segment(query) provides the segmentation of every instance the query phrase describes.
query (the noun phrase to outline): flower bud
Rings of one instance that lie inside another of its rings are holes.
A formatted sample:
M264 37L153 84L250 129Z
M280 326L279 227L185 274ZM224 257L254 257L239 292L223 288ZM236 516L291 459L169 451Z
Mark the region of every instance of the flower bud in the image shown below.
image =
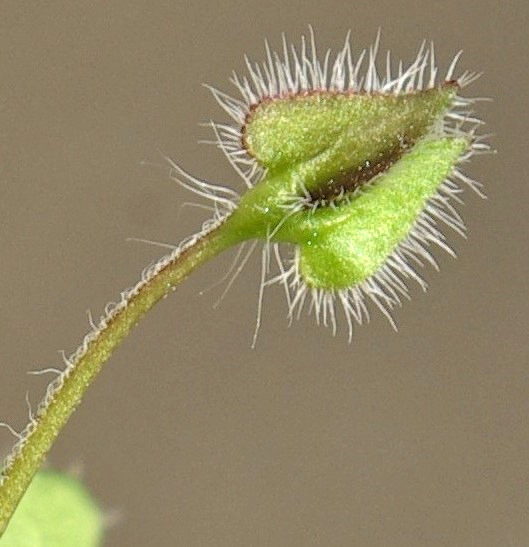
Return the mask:
M479 184L458 172L457 164L479 150L487 149L474 134L479 121L472 117L469 108L473 101L459 97L457 92L477 76L468 72L453 80L457 54L443 81L437 82L433 50L420 49L416 59L405 71L400 63L397 75L393 75L389 55L385 77L378 76L376 59L379 39L370 50L365 76L358 78L362 57L355 64L348 39L331 66L328 53L323 64L318 60L312 34L309 48L303 38L300 51L283 43L283 57L267 49L267 62L260 65L247 62L249 77L232 77L242 97L238 100L213 89L215 98L236 122L235 126L213 124L219 144L249 188L227 213L225 221L234 242L263 238L268 256L273 245L280 272L275 278L286 286L291 315L311 294L312 308L335 324L334 301L340 299L351 331L351 316L361 322L367 314L366 295L392 320L388 312L407 292L405 278L412 278L425 285L412 265L426 260L436 265L428 247L433 243L451 252L437 226L439 219L462 234L465 225L449 201L460 193L457 178L479 192ZM282 242L295 245L293 260L284 259L278 247Z

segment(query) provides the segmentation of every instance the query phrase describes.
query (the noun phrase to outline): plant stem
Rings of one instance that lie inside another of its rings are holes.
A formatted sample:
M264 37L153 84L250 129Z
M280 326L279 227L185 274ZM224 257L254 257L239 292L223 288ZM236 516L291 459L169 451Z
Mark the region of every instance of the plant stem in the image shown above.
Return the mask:
M133 292L124 305L101 326L96 337L88 342L86 348L68 368L56 390L44 398L36 417L31 424L31 430L26 429L27 433L15 447L2 472L2 485L0 489L0 538L2 535L14 511L57 436L81 400L84 393L114 350L143 316L162 298L193 271L197 267L236 242L227 228L227 222L223 223L197 237L193 242L184 247L181 253L174 252L166 265L143 283L137 285L138 290Z

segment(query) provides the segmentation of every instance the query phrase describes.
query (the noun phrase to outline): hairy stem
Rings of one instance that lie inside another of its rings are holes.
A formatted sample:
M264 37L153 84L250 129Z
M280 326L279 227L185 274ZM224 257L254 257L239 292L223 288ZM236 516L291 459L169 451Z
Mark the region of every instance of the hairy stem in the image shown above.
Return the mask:
M85 348L63 374L57 388L46 396L40 406L36 416L26 429L20 441L15 447L1 474L2 482L0 489L0 537L1 537L14 511L57 436L81 400L84 393L114 350L143 316L162 298L193 271L197 267L234 243L234 239L226 228L226 223L223 223L197 237L194 241L184 246L182 251L173 253L165 266L137 286L118 311L101 324L96 336L89 341Z

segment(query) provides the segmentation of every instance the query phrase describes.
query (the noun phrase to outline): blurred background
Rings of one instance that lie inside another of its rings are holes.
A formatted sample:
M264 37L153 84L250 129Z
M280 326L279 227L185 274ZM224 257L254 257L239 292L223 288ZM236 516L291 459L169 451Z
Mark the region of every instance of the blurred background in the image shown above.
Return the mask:
M495 98L478 106L498 155L476 157L466 172L486 185L487 201L467 191L462 211L468 226L468 241L449 233L458 260L438 251L441 273L426 267L427 294L412 286L413 299L396 312L398 334L378 312L348 345L344 325L336 338L305 314L288 329L284 293L277 287L266 291L261 332L255 350L250 348L256 317L260 262L256 253L218 309L211 309L222 289L198 295L225 271L234 255L228 252L203 268L149 314L104 368L50 454L51 466L79 471L93 494L118 520L107 536L107 546L449 546L524 546L529 544L529 418L528 280L527 69L529 4L520 0L370 1L285 2L231 1L221 3L164 1L24 2L3 0L0 11L0 418L20 430L27 422L26 391L35 407L50 377L26 375L29 370L63 365L59 350L73 351L88 328L87 309L97 318L106 304L137 279L143 267L163 253L163 249L126 240L135 237L174 244L198 229L208 212L180 206L193 198L170 179L160 151L199 177L243 188L220 151L196 141L213 137L199 122L227 119L202 83L207 82L231 93L230 72L244 70L243 54L263 60L265 37L278 48L283 30L295 44L312 23L321 51L340 48L350 28L355 52L371 44L379 26L382 30L382 49L411 62L423 38L435 42L439 66L445 71L457 50L465 51L459 68L485 72L464 94ZM0 453L6 454L14 441L7 431L0 429Z

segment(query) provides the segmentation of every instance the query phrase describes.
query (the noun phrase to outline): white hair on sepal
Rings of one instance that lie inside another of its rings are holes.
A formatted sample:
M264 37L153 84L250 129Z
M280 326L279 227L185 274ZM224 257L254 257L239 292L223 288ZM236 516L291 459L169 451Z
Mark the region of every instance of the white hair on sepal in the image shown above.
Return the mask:
M377 63L380 40L380 31L378 32L373 45L368 50L368 61L364 76L360 78L359 73L366 54L364 49L355 63L352 56L349 31L342 49L336 54L332 63L330 62L331 50L327 50L322 63L318 58L313 31L310 27L310 54L307 54L306 39L302 36L300 53L291 43L290 48L284 35L282 54L271 50L269 44L265 42L267 60L261 64L252 62L245 55L245 62L249 77L233 74L230 80L238 90L241 98L235 98L212 86L205 84L225 111L238 123L243 124L250 108L263 100L312 91L362 92L367 93L399 93L403 91L414 91L432 88L442 82L437 82L437 71L433 43L428 50L425 42L422 43L414 60L405 71L402 62L398 63L399 68L395 76L392 72L391 52L387 51L385 76L381 79L378 73ZM480 74L464 73L457 81L460 86L468 85ZM444 81L451 80L461 51L454 58ZM429 78L424 78L428 71Z
M235 171L243 180L247 188L252 188L254 184L263 178L267 171L259 165L247 152L241 145L242 136L240 131L231 126L210 121L210 125L215 133L216 139L214 142L222 151Z
M384 76L380 78L377 66L381 32L379 28L373 45L367 50L363 50L355 61L353 57L349 30L346 36L343 47L332 57L332 50L327 50L322 62L318 57L313 29L309 25L309 40L302 34L299 48L289 43L283 33L281 51L273 51L265 40L265 62L254 63L244 55L247 76L233 73L230 79L240 97L234 97L208 84L203 84L209 89L220 106L234 121L235 125L213 122L208 123L213 129L216 139L212 143L221 149L249 189L265 177L266 170L243 146L243 130L251 110L264 100L285 97L310 92L362 93L371 94L380 93L397 95L435 88L445 82L454 82L462 89L477 79L482 74L468 71L454 79L455 71L462 52L455 54L443 80L439 79L433 42L427 48L425 40L420 46L414 60L405 68L402 61L396 63L392 60L390 51L386 52ZM473 115L472 107L480 98L472 99L455 96L451 107L437 129L432 128L432 132L447 135L474 135L474 129L484 123ZM472 153L488 150L486 144L480 145L478 139ZM472 186L474 190L479 190L478 184ZM396 64L398 68L396 72L392 68Z
M370 316L368 305L370 303L380 310L395 330L397 329L392 313L395 308L402 305L402 299L410 300L409 290L405 281L414 280L424 291L428 288L425 281L411 264L424 267L426 261L439 271L437 262L429 250L432 244L440 247L452 256L456 257L455 251L446 243L446 238L438 228L438 223L442 222L464 237L466 228L462 219L449 201L454 197L459 201L458 193L463 190L451 179L456 177L476 192L476 182L463 175L456 166L449 177L441 184L437 192L428 202L408 234L396 247L376 273L357 285L343 289L332 290L310 287L304 282L299 269L299 248L295 249L293 258L287 259L282 257L278 244L274 244L274 252L279 273L261 283L266 286L281 283L287 296L289 325L294 318L299 319L308 299L308 313L315 315L317 324L331 327L334 336L337 329L337 318L336 303L340 304L347 323L349 343L351 342L355 323L361 324L368 321ZM472 153L472 145L467 155Z
M385 56L384 70L379 71L377 58L380 47L380 30L371 48L363 50L355 60L352 51L349 31L341 49L334 56L329 49L319 61L313 30L309 26L309 37L302 36L299 48L289 43L283 33L281 51L275 51L265 42L265 62L255 64L245 55L246 75L233 73L230 80L240 96L234 97L207 84L215 99L235 123L231 124L209 121L216 138L211 142L222 151L247 188L251 188L265 177L266 169L243 147L243 131L250 112L262 101L311 92L326 92L400 95L435 88L445 83L454 83L460 88L466 87L479 77L479 73L465 72L458 77L454 76L462 52L455 54L444 78L440 80L433 43L422 42L413 61L407 65L393 60L389 51ZM317 203L307 191L292 196L284 202L285 216L278 226L271 227L261 255L261 275L254 345L260 327L264 289L272 284L282 284L287 298L289 323L300 316L304 308L315 315L317 322L330 327L336 334L337 322L336 304L342 307L351 340L355 323L361 324L369 320L369 306L379 308L394 328L393 310L409 297L407 282L412 279L426 291L426 283L414 268L427 264L439 269L430 248L434 245L456 256L438 226L442 223L465 237L465 226L452 201L462 203L463 186L467 186L484 198L482 184L465 175L457 165L449 177L439 186L437 194L430 199L409 233L396 247L376 273L358 285L341 290L327 290L307 287L299 273L299 249L294 250L293 258L283 259L283 246L269 239L293 213L304 210L315 210L320 206L336 207L340 201L349 201L366 191L369 186L377 183L377 177L351 192ZM490 148L476 132L483 122L472 113L474 104L483 98L467 98L456 95L444 118L433 125L426 138L463 137L471 142L458 164L464 163L473 155L490 152ZM186 188L211 201L215 210L213 222L218 223L237 208L239 199L236 191L195 178L171 161L173 176ZM244 255L242 246L222 281L229 281L216 305L220 302L248 261L256 246L254 241ZM279 272L270 273L270 259L273 255ZM158 266L154 264L146 274L147 279Z

